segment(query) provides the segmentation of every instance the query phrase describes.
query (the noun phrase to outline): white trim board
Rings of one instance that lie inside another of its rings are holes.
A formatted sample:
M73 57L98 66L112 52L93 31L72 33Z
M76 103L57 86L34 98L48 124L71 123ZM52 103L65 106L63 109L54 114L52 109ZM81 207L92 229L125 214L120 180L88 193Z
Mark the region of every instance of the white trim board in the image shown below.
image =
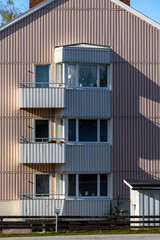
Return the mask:
M16 23L20 21L26 17L30 15L44 7L49 4L55 1L56 0L46 0L46 1L39 4L33 8L23 13L14 19L0 27L0 32L11 26ZM160 30L160 24L151 19L138 11L129 6L125 4L119 0L111 0L111 1L124 9L129 12L133 14L143 20Z

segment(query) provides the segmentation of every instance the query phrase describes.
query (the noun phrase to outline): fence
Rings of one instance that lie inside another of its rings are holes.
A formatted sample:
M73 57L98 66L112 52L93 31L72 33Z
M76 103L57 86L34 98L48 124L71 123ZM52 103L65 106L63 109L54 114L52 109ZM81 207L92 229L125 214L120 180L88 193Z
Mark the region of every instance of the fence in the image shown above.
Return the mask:
M160 216L108 216L104 217L96 216L88 216L84 217L78 216L58 216L58 231L79 231L84 230L88 231L99 230L109 230L130 229L134 229L155 228L160 227ZM41 217L37 216L0 216L0 231L11 229L27 229L33 231L55 231L56 220L56 216L45 216Z

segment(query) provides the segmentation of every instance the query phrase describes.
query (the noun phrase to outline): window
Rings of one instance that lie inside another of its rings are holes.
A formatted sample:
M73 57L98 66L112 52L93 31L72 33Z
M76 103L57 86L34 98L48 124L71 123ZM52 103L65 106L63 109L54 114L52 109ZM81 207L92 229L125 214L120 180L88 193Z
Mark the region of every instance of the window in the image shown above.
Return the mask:
M90 175L84 175L86 174L82 175L80 173L79 178L79 196L97 196L97 176L96 174Z
M76 64L68 64L67 71L67 76L68 86L76 86Z
M79 141L88 142L96 142L97 140L97 120L79 120Z
M71 196L76 196L76 175L75 174L71 174L69 175L68 176L68 195Z
M104 197L108 196L108 175L106 174L69 174L68 177L68 196L71 197ZM78 189L75 188L77 187Z
M97 66L95 65L79 65L79 86L82 87L97 87Z
M108 120L91 120L73 119L69 119L68 122L68 141L77 142L108 142Z
M36 142L38 142L47 141L49 137L49 120L35 120L35 138Z
M49 196L49 175L42 174L40 175L41 174L36 174L36 188L35 193L36 191L36 197L47 196Z
M43 87L49 87L49 84L46 83L49 83L49 69L50 65L36 65L35 68L35 77L36 87L40 88Z
M108 81L108 77L109 77L108 73L110 72L109 67L111 65L107 65L79 64L66 64L65 70L66 72L66 79L68 83L68 87L93 87L91 88L100 87L107 88L110 81Z
M101 174L100 177L100 196L107 196L107 184L108 182L107 177L109 177L105 174Z
M105 87L106 89L107 85L107 65L100 65L100 87Z
M100 120L100 142L107 142L108 138L107 137L107 120Z
M76 120L74 119L69 119L68 122L68 141L76 141Z

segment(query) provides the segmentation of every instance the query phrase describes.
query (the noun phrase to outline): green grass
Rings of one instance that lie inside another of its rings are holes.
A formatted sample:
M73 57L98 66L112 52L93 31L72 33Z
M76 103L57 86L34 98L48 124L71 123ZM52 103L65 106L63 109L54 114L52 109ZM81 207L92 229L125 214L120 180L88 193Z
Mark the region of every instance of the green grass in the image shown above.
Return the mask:
M100 235L111 234L139 234L160 233L160 228L151 228L153 229L149 229L133 230L126 229L124 230L113 230L95 231L89 231L91 232L86 231L82 231L66 232L60 232L56 233L54 232L36 233L18 234L10 234L0 233L0 237L26 237L43 236L49 236L64 235L62 236L69 235L97 235L102 234Z

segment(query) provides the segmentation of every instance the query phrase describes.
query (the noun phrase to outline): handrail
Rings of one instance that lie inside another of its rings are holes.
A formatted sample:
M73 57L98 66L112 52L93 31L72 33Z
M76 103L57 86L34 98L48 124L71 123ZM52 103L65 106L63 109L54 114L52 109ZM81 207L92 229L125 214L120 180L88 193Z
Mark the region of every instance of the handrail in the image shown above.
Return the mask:
M27 138L21 137L20 139L20 143L65 143L65 139L63 138Z
M47 88L52 87L51 85L56 88L57 87L65 87L65 83L49 82L20 82L19 85L20 88L44 88L42 87Z
M19 194L19 198L20 200L29 199L37 199L39 200L40 198L45 199L45 198L55 200L53 199L58 200L56 199L64 200L66 196L65 194L50 194L44 193L46 194ZM62 198L52 198L54 197L64 197Z

